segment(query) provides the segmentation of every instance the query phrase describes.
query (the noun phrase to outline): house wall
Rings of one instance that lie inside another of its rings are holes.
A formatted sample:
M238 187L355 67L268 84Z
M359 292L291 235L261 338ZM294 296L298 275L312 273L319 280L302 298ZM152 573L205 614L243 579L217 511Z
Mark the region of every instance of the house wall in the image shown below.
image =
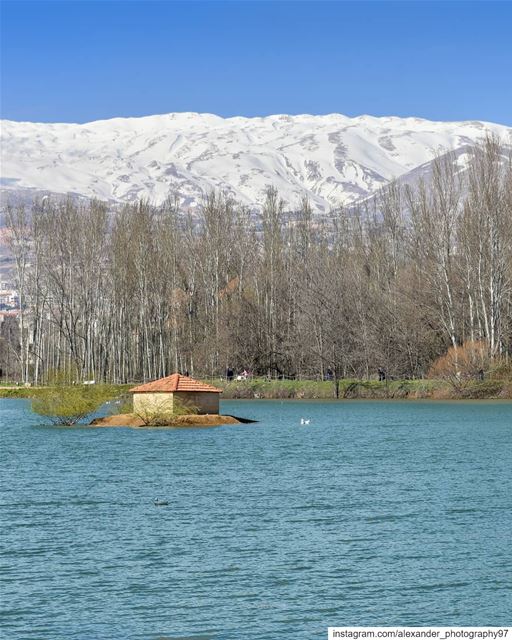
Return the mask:
M219 414L219 393L211 392L175 392L174 395L182 403L197 408L199 414Z
M196 408L199 414L219 414L219 393L209 392L183 392L167 393L159 392L157 393L133 393L133 412L136 413L168 411L172 411L174 404L174 396L179 399L179 402L184 405L188 405Z
M157 393L133 393L133 412L136 413L168 411L173 411L173 393L164 393L161 392Z

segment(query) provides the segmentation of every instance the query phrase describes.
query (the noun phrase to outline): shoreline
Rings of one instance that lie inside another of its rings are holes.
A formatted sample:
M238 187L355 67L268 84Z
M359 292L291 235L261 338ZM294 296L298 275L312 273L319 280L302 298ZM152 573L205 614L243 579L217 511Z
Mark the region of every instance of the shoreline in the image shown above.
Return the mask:
M261 399L283 400L287 399L304 400L410 400L512 400L512 381L492 379L481 381L469 381L458 389L445 380L395 380L384 382L369 380L344 379L339 381L339 398L335 397L334 383L327 381L314 381L308 380L298 381L282 380L268 381L260 379L239 381L221 384L224 400Z
M260 378L229 382L219 379L206 379L223 390L222 400L322 400L329 401L358 400L454 400L512 400L512 380L489 379L482 381L469 381L458 388L444 380L395 380L384 382L372 380L343 379L339 381L339 398L335 397L334 385L332 381L301 380L267 380ZM10 386L0 386L0 398L34 398L47 387ZM127 392L134 384L108 385L117 388L120 396Z
M415 398L411 397L407 398L384 398L369 397L365 398L263 398L225 398L220 401L229 402L273 402L288 403L286 402L300 403L304 402L311 403L334 403L343 404L347 403L351 404L371 402L376 403L408 403L412 404L433 403L458 403L462 404L469 403L479 404L492 403L497 403L508 404L512 403L512 398L463 398L459 397L449 398L437 398L433 397Z

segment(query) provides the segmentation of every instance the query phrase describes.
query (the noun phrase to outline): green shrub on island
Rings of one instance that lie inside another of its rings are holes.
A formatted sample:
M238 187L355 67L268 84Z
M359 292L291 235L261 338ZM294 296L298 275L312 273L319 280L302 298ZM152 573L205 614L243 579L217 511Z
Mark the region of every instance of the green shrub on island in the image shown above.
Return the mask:
M83 420L101 408L101 406L117 395L117 389L109 385L88 386L78 385L71 386L55 386L45 389L40 389L36 397L32 399L31 406L34 413L46 417L55 425L71 426Z

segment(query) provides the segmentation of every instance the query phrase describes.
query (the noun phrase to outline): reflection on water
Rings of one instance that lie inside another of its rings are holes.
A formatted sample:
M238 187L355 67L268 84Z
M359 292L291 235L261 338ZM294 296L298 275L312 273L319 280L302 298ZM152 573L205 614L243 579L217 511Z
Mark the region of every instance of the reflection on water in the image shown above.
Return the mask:
M204 429L59 429L37 426L41 419L30 415L26 401L0 399L0 482L2 638L89 639L162 638L224 639L325 638L328 625L509 625L512 608L512 471L512 403L320 402L223 402L223 412L259 419L257 424ZM155 508L155 497L170 504Z

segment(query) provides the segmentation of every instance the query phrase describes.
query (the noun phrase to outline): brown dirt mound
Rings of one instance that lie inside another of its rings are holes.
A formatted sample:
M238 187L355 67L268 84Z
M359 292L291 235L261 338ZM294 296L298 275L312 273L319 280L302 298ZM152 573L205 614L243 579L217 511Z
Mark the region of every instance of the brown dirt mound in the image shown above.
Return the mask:
M217 426L227 424L241 424L241 422L232 416L225 416L214 414L208 414L206 415L185 415L173 417L167 426L174 427L178 427ZM137 416L133 414L120 414L94 419L89 426L104 427L143 427L152 425L144 425L143 421Z

